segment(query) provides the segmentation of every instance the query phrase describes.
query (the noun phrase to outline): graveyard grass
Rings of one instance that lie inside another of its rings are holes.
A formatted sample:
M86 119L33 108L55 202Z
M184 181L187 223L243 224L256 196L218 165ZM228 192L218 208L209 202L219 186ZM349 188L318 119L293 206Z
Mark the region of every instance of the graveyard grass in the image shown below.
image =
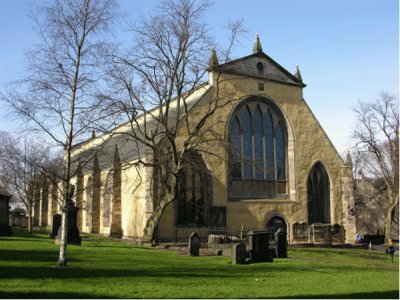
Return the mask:
M172 251L156 250L149 247L135 246L101 237L85 236L81 246L68 246L68 268L57 268L58 248L45 234L36 234L30 235L21 232L11 237L0 237L0 298L392 298L399 299L399 261L397 255L393 264L390 260L390 256L373 251L355 249L289 248L289 259L275 259L273 263L263 263L243 265L232 265L229 257L215 256L187 257Z

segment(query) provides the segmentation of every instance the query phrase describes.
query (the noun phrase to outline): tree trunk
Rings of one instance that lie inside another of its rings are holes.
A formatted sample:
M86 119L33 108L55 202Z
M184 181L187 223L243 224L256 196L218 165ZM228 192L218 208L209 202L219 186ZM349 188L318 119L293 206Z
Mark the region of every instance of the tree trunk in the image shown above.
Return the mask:
M60 248L58 266L63 267L67 267L67 259L66 255L67 241L68 221L68 210L67 205L64 205L62 212L61 234L60 243Z
M156 229L159 223L163 213L166 207L175 200L177 193L177 180L175 176L171 175L170 182L174 188L167 193L162 196L157 204L154 208L151 215L147 221L144 231L143 238L143 242L151 242L154 238L155 229Z
M31 235L32 233L32 211L31 209L28 213L28 230Z
M385 228L385 240L387 244L389 240L390 238L391 240L391 228L392 218L392 214L393 208L394 210L397 204L398 206L399 200L398 196L394 199L396 199L388 208L386 215L385 225L384 230Z

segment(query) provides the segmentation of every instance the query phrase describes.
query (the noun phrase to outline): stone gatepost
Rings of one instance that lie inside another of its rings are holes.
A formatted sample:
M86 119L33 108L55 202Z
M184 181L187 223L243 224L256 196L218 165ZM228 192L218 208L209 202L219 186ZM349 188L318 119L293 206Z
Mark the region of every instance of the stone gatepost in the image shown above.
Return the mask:
M352 165L346 166L342 168L342 201L343 221L343 225L345 229L345 243L355 243L356 229L355 206L354 195L353 190L354 192L354 182L352 172Z
M101 178L101 171L99 166L99 162L96 153L94 157L93 170L93 183L92 204L92 224L91 233L99 233L100 231L100 200Z
M110 236L118 238L122 238L123 234L122 228L121 197L121 181L122 163L121 163L117 145L115 145L113 168L112 191L113 189L111 220Z

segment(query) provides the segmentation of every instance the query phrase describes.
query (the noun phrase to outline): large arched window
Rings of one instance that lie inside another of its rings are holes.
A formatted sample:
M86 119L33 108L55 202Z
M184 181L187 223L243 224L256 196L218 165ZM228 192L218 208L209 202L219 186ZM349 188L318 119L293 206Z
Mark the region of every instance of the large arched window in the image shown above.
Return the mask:
M229 125L229 133L228 137L230 146L229 157L229 198L273 198L277 195L283 194L287 194L287 133L286 124L283 115L274 104L265 99L258 98L254 98L241 103L235 110L231 118Z

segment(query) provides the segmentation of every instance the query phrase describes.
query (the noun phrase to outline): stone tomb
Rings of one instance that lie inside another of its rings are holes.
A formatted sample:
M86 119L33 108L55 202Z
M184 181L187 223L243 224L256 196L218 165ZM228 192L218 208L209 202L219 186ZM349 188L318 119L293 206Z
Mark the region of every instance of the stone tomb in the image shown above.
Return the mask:
M272 230L258 230L256 231L252 231L248 232L250 257L251 262L272 262L273 260L269 246L269 242L272 238Z
M331 239L332 234L331 229L331 225L329 224L313 223L309 228L309 242L311 242L315 244L328 244L332 242L332 237Z
M189 253L187 253L191 256L199 256L200 244L200 239L197 233L195 232L193 232L189 237Z

